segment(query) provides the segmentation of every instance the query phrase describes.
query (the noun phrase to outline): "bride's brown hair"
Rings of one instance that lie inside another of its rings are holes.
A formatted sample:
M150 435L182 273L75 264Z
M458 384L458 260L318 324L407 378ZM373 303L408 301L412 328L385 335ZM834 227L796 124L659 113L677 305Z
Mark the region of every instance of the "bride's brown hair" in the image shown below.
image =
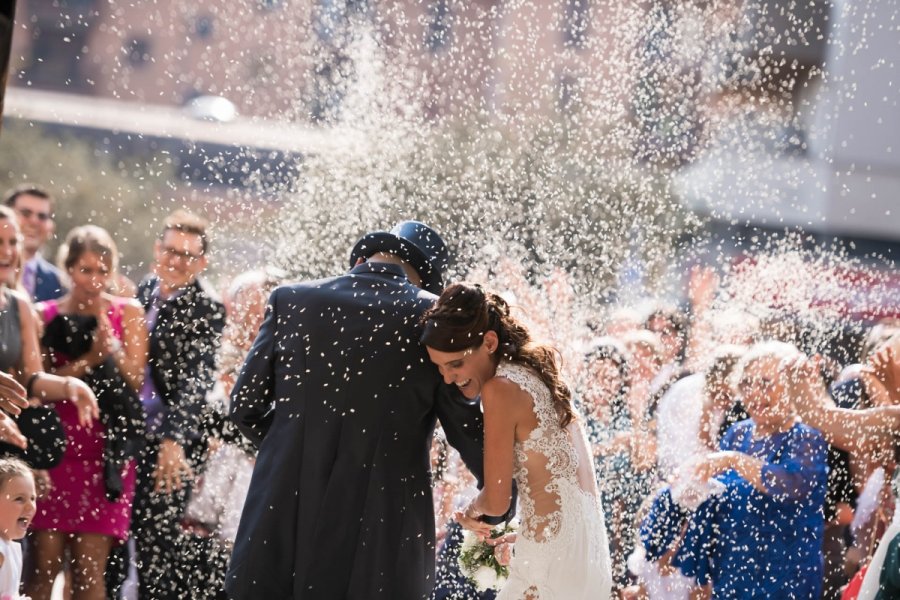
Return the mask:
M495 331L499 340L498 354L500 358L524 364L532 369L549 389L559 418L560 426L564 428L575 419L570 390L560 377L556 350L549 346L534 343L528 331L518 320L511 316L508 303L498 295L484 290L479 285L462 282L452 284L445 289L435 304L425 312L422 318L423 331L420 340L423 344L442 352L458 352L482 345L486 331Z

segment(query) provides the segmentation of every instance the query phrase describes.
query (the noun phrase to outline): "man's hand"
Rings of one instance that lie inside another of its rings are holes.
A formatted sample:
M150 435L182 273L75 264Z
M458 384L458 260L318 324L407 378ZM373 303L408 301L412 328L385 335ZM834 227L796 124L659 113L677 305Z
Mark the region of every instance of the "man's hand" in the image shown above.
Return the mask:
M463 511L458 511L454 513L454 519L465 529L474 532L480 539L484 539L490 537L493 526L480 520L479 517L481 516L474 508L474 501Z
M13 415L18 415L22 409L28 406L25 388L21 385L11 376L4 372L0 372L0 409L4 410Z
M186 459L182 446L174 440L166 438L161 442L156 467L154 471L155 491L170 494L182 488L185 483L193 477L193 472Z

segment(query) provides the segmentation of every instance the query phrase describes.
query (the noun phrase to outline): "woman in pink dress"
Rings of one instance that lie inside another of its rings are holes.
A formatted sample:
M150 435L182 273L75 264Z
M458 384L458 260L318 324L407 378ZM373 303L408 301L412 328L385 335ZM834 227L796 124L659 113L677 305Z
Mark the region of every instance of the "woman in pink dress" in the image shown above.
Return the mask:
M46 498L41 498L33 524L32 571L27 584L27 592L34 600L49 599L54 579L60 570L68 548L71 564L73 599L105 599L104 573L111 548L128 537L135 483L135 464L129 460L121 473L122 489L116 501L108 501L104 470L105 427L97 418L87 428L79 424L76 408L66 400L55 405L66 432L67 446L61 463L50 471L51 488ZM57 374L82 378L110 360L126 384L137 393L141 387L147 360L147 336L142 307L134 300L110 295L106 291L117 266L117 252L114 242L105 230L89 225L72 229L61 252L63 264L71 281L71 291L59 300L49 301L36 306L46 327L59 314L96 318L97 324L88 352L74 359L55 352L50 354L51 368Z

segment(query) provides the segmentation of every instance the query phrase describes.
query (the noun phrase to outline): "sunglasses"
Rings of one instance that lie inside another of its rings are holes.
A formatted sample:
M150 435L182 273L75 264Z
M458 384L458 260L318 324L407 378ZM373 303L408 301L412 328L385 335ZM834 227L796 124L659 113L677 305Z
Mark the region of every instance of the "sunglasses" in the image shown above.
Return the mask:
M46 212L36 211L26 208L21 208L16 211L25 219L29 219L33 217L37 217L41 222L46 222L52 219L52 214Z
M170 257L180 259L184 261L191 262L196 261L202 258L203 254L198 255L166 246L165 246L161 250L166 255Z

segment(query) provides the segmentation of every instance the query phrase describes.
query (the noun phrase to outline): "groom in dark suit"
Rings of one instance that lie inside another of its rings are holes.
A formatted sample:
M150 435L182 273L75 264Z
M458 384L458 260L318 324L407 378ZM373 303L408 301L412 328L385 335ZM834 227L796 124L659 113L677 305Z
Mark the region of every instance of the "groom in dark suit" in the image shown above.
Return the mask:
M419 318L443 287L442 276L450 255L438 233L420 222L405 221L389 232L376 232L363 237L352 250L348 275L277 288L270 300L265 321L232 392L231 416L243 433L260 447L226 580L226 590L232 600L271 599L316 600L364 599L407 600L427 598L434 583L434 515L431 491L429 448L435 423L439 419L448 439L480 481L482 470L482 426L479 406L466 402L457 391L444 385L419 342Z

